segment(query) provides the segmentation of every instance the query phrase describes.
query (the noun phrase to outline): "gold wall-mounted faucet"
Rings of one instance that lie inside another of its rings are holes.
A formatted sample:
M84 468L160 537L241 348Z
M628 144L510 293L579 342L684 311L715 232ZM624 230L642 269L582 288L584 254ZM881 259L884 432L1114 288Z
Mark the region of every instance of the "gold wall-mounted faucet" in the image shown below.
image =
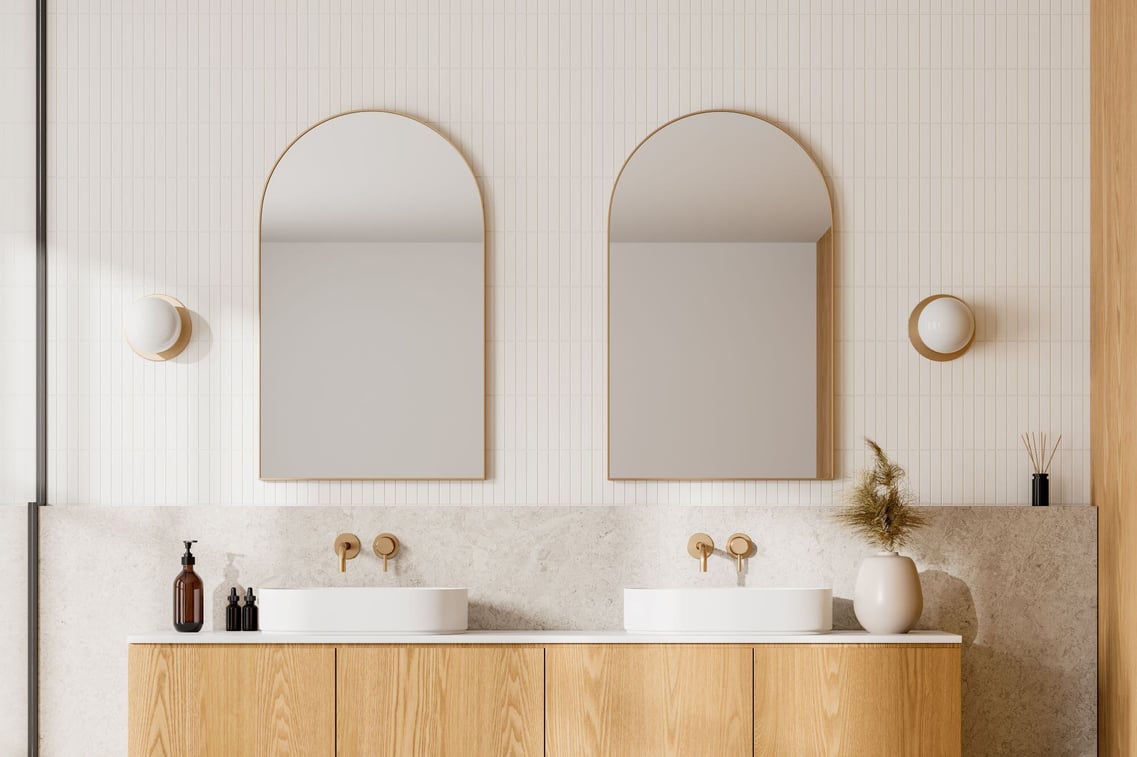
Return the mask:
M692 535L688 540L687 550L690 555L700 561L700 572L707 572L707 563L708 557L714 552L714 543L712 538L708 534L699 532Z
M383 560L383 569L386 573L388 569L388 561L394 557L398 552L400 547L400 542L393 534L387 533L381 533L375 539L373 543L373 547L375 554Z
M343 573L346 572L346 560L353 559L360 553L360 540L355 534L349 533L341 533L336 538L334 548L339 560L339 572Z
M754 552L754 544L751 538L745 533L735 533L728 538L726 549L727 553L736 559L737 567L737 571L741 574L743 566L743 560L749 557Z

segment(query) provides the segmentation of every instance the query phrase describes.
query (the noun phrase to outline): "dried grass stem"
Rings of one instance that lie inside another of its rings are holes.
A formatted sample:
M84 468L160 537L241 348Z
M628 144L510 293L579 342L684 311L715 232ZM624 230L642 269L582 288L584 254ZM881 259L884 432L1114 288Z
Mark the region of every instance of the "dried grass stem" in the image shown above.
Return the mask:
M845 506L837 514L837 520L871 543L886 551L894 551L908 543L914 531L926 525L928 521L914 508L913 499L903 483L906 474L904 469L889 459L880 446L873 440L866 438L866 443L874 457L873 466L862 471L858 476L856 484L848 492Z

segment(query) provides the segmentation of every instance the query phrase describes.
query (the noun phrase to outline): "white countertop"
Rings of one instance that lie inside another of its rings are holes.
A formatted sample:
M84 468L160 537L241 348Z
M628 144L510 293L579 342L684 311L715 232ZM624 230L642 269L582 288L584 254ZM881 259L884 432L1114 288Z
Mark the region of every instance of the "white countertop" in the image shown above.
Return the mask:
M329 634L242 632L217 632L181 633L173 631L158 631L129 635L126 640L130 644L385 644L406 645L451 644L720 644L958 644L962 641L959 635L936 631L913 631L907 634L889 635L870 634L864 631L835 631L828 634L719 634L631 633L623 631L559 631L555 630L507 631L472 630L456 634Z

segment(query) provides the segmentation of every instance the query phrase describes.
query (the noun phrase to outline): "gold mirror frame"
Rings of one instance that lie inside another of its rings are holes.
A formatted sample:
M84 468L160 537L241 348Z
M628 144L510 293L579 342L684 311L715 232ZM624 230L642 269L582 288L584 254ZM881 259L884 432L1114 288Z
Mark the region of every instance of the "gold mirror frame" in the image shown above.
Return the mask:
M278 155L264 180L258 206L255 272L256 277L254 319L255 336L254 341L256 458L257 478L262 481L475 481L488 479L488 457L485 451L489 448L490 436L486 389L489 384L486 354L486 325L489 317L486 291L489 261L488 228L484 193L468 157L451 139L438 128L424 120L403 112L379 108L361 108L340 112L315 122L296 135ZM266 477L262 475L261 440L262 425L261 368L261 241L264 201L274 173L289 150L311 131L333 119L360 113L383 113L410 119L432 130L458 154L469 171L477 193L482 216L482 284L481 288L482 310L481 333L482 346L481 355L482 363L481 380L483 438L482 451L482 475L472 478L412 478L374 477L340 478L300 476L290 477Z
M814 154L795 136L776 122L749 112L725 108L714 108L691 112L669 120L649 132L626 157L613 183L608 206L606 230L606 368L606 476L609 481L749 481L832 480L836 478L835 461L835 426L836 404L835 375L835 237L836 215L834 211L833 192ZM611 471L611 233L612 208L621 176L638 151L659 132L671 125L688 118L711 113L728 113L747 116L775 127L792 139L811 161L826 189L831 221L830 229L818 242L817 285L817 475L809 478L662 478L644 479L613 477Z

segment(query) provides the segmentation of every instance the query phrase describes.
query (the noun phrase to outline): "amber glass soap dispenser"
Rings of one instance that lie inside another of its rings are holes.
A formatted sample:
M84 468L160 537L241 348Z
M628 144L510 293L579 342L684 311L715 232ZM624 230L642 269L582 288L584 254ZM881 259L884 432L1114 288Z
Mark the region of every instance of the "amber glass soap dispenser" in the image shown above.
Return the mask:
M204 601L203 582L194 569L195 559L191 552L191 547L196 540L184 541L186 551L181 560L182 570L176 578L173 587L173 622L175 630L179 632L198 632L202 628L204 617Z

